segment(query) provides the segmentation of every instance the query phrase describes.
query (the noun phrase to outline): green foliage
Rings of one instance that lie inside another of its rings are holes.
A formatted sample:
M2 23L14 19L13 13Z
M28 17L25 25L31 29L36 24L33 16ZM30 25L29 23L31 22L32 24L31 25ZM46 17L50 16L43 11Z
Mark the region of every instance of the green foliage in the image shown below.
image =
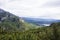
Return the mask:
M49 27L41 27L41 28L37 28L37 29L31 29L31 30L22 31L21 33L20 31L12 32L10 30L9 32L5 32L5 31L0 32L0 40L60 40L60 27L52 25L52 26L49 26ZM1 31L1 28L0 28L0 31ZM56 29L54 27L56 27ZM56 30L57 29L57 30Z

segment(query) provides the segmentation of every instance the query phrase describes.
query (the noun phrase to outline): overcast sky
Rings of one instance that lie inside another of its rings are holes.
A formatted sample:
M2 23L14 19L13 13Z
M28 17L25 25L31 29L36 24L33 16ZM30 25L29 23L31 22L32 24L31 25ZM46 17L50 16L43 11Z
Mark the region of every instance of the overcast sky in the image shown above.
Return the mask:
M56 19L60 19L60 0L0 0L0 8L5 9L3 10L9 11L9 12L21 17L21 16L24 17L32 17L39 18L43 18Z

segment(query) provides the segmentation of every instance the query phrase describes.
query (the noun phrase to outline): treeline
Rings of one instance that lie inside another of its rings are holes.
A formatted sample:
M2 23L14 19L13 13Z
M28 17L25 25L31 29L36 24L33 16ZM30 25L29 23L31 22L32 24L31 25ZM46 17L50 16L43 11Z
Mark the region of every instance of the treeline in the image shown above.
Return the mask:
M2 31L1 27L0 30L0 40L60 40L60 23L52 23L50 26L46 27L42 27L37 29L33 29L21 32L19 31L12 32L7 30L8 31Z

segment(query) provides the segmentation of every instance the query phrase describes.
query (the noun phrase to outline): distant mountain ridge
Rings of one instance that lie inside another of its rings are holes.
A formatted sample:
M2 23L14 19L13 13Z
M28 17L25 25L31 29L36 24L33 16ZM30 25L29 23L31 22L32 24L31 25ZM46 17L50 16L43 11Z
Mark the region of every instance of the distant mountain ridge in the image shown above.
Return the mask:
M22 17L26 22L31 23L38 25L43 25L47 24L50 25L51 23L60 22L60 20L52 19L48 19L38 18L34 18Z

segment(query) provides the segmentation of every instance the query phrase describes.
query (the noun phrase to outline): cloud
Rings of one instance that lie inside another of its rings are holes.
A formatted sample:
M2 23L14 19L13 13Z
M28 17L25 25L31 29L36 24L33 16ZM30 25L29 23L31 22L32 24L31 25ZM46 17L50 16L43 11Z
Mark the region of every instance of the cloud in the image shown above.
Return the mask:
M55 1L50 1L45 3L43 6L46 7L60 7L60 0L53 0Z
M59 16L60 18L60 1L58 0L6 0L5 2L2 0L1 2L0 0L1 5L0 8L1 8L14 14L21 17L21 16L26 17L33 17L46 18L59 19L60 19Z
M40 1L38 0L24 0L26 1L23 0L21 1L14 1L9 3L4 6L4 8L9 10L11 12L17 15L24 16L38 16L38 13L40 13L39 10L40 12L40 8L37 8L43 4L41 0ZM36 15L33 15L34 14Z

